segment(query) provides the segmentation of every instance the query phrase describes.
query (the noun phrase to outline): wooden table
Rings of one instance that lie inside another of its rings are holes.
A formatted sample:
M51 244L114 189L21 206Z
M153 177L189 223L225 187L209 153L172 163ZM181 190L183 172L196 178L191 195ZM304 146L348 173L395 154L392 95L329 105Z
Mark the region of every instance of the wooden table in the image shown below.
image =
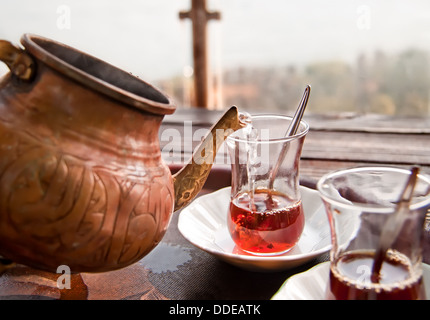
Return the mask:
M273 296L287 278L294 274L304 271L329 258L325 254L299 267L281 272L271 273L262 273L246 271L220 261L211 255L196 248L181 236L176 226L179 213L175 213L163 241L147 256L138 263L117 271L95 274L78 274L72 276L71 289L59 289L57 285L60 274L47 273L20 265L15 265L5 271L0 278L0 299L100 299L107 300L130 299L172 299L177 300L194 299L198 300L205 299L257 299L268 300ZM425 173L430 173L430 120L421 118L400 120L389 117L369 115L362 116L349 114L330 116L313 115L307 114L305 118L311 128L306 138L300 165L300 176L303 184L312 187L322 175L333 170L364 165L393 165L401 167L409 167L414 164L419 164ZM221 112L196 109L184 109L166 117L160 130L161 148L165 159L174 171L190 157L192 148L181 145L180 151L172 154L166 151L172 129L184 135L191 126L191 136L199 129L208 129L221 116ZM230 184L230 173L228 164L216 163L202 193L209 192ZM192 143L194 148L199 142L197 138Z

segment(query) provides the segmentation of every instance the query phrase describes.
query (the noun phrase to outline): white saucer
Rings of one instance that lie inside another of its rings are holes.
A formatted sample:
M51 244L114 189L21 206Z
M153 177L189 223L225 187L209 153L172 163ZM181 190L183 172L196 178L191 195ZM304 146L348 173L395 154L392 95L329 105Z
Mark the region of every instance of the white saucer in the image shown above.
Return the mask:
M329 272L330 262L323 262L308 270L302 273L297 274L288 278L272 298L272 300L324 300L329 276ZM427 295L427 299L429 299L430 291L430 266L423 263L423 275L424 285Z
M226 222L230 198L230 187L224 188L196 199L180 213L178 224L179 230L184 237L194 245L224 261L244 269L255 271L279 271L289 269L302 264L330 250L331 246L330 231L325 209L317 191L301 186L300 188L305 216L305 225L303 233L297 245L290 251L282 255L274 256L255 256L238 251L230 236Z

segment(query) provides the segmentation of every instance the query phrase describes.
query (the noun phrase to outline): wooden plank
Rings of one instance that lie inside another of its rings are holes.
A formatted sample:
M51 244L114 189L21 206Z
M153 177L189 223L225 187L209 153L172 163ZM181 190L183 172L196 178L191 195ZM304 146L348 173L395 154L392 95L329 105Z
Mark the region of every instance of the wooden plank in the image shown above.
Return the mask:
M311 128L315 130L344 131L366 132L383 133L402 133L425 134L430 134L430 117L399 117L374 114L347 114L333 115L311 114L304 116L304 120L307 121Z
M426 134L396 134L365 132L329 131L319 131L311 130L307 136L304 144L302 156L308 159L321 159L344 160L382 163L405 164L413 164L430 165L430 135Z
M391 117L370 115L349 117L341 116L308 115L307 120L310 125L310 131L306 138L302 154L300 174L303 180L313 184L324 174L336 170L366 165L390 165L398 167L408 168L412 165L419 165L424 173L430 174L430 123L428 118L406 120ZM202 134L210 128L221 116L223 112L197 109L181 110L177 116L172 115L163 123L160 132L160 136L165 132L176 133L177 137L175 141L166 134L160 141L163 156L169 164L176 164L181 165L191 157L191 152L198 146ZM229 170L228 157L225 148L218 153L217 161L214 166L215 170Z
M399 168L410 169L411 165L404 165L384 163L359 162L345 161L321 160L315 160L301 159L300 164L300 176L306 180L315 182L319 179L325 174L335 171L350 168L365 166L394 166ZM422 173L426 174L430 174L430 166L420 166Z
M306 159L322 159L356 161L382 163L430 165L430 134L397 134L362 132L334 131L323 131L311 130L305 140L302 157ZM160 144L161 149L178 150L183 153L191 152L198 145L203 134L209 130L208 127L200 126L185 127L183 125L176 125L160 130Z
M346 131L385 133L402 133L425 134L430 134L430 117L398 117L385 115L371 114L342 113L340 114L316 114L308 113L304 115L304 119L310 126L311 130ZM179 109L172 115L165 116L163 123L167 125L172 124L179 124L185 121L191 121L194 125L210 126L218 120L222 115L223 111L190 108L186 109ZM245 110L252 114L261 114L266 112L264 110L256 112Z

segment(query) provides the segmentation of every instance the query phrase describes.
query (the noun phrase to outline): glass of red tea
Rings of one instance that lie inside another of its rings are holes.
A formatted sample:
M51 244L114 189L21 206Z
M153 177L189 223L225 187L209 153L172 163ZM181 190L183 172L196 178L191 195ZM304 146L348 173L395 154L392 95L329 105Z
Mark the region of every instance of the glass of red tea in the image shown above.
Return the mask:
M299 240L304 228L305 220L299 186L299 162L304 141L309 128L307 122L301 121L296 133L291 136L285 136L292 119L292 117L273 115L247 116L248 126L237 131L228 137L226 142L230 157L232 172L231 198L228 213L227 223L230 234L238 249L254 255L279 255L291 250Z
M430 207L430 178L422 174L416 174L410 198L405 202L401 197L411 176L411 170L392 167L359 167L330 173L322 177L316 185L326 209L332 236L332 248L330 254L330 269L327 290L327 298L341 300L417 300L427 298L423 282L422 255L422 238L426 212ZM402 211L398 210L402 204Z

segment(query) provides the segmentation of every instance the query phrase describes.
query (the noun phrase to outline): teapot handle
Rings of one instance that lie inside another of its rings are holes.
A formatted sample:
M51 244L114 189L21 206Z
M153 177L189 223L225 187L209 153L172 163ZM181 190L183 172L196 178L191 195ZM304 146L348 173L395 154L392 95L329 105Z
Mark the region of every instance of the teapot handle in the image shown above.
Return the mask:
M4 40L0 40L0 60L4 62L9 68L13 75L23 80L30 81L33 77L35 73L35 69L36 65L34 61L25 51L9 42Z

